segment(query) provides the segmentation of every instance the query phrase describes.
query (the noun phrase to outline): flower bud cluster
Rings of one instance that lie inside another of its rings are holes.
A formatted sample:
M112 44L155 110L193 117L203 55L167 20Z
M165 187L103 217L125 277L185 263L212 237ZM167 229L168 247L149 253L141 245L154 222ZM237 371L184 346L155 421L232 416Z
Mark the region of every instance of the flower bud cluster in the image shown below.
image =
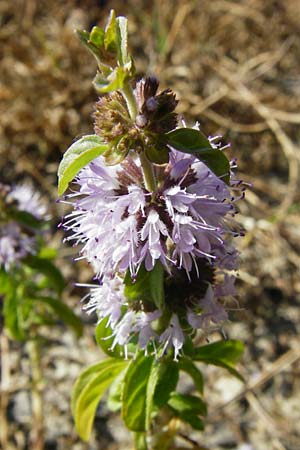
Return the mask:
M94 119L94 123L95 133L101 137L105 143L109 144L109 148L104 155L106 164L111 165L119 163L126 157L132 148L137 153L145 152L149 160L155 163L168 163L168 148L166 145L164 136L168 132L176 128L178 120L177 115L174 111L178 103L173 92L169 88L157 94L159 82L155 77L148 77L138 82L134 91L134 95L138 111L134 121L129 114L124 97L117 91L99 99L95 106Z

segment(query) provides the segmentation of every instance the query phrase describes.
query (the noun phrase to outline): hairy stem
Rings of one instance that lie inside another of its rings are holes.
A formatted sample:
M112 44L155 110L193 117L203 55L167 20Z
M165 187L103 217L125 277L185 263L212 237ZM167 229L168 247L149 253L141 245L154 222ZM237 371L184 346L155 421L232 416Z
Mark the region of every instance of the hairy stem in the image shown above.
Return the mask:
M27 347L31 366L32 388L32 427L30 439L31 443L31 450L44 450L44 422L43 409L42 386L42 372L41 363L40 344L37 339L33 339L28 342Z

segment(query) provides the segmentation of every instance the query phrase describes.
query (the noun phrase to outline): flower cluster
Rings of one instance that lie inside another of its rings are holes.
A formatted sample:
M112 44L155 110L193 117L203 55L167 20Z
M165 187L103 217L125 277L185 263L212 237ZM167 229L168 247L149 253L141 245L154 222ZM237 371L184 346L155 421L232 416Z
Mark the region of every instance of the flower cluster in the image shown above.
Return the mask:
M3 267L5 271L9 271L13 267L19 266L20 260L28 255L36 253L36 242L35 231L30 225L30 223L24 223L22 215L27 214L37 220L41 220L45 215L46 209L44 204L42 203L39 195L30 184L22 184L11 187L1 184L0 189L1 214L0 221L0 267Z
M169 147L167 164L152 164L156 183L154 189L149 189L138 152L130 151L121 163L111 166L106 165L105 158L100 156L80 171L75 181L79 188L67 197L75 209L65 217L64 226L70 233L66 239L82 245L80 258L85 257L93 267L100 284L91 289L90 299L85 308L88 312L96 311L100 320L107 318L114 337L112 347L118 344L124 346L126 355L128 344L136 337L139 348L147 352L151 347L159 357L172 347L176 361L188 335L192 335L198 330L205 330L212 326L219 326L229 318L221 300L235 294L234 283L238 260L238 255L231 242L231 238L243 234L234 219L236 212L235 201L243 196L244 184L235 180L232 171L236 162L231 163L231 187L194 156ZM124 293L124 276L129 273L134 283L142 267L151 272L158 263L164 268L166 300L164 311L149 302L129 302ZM136 87L137 103L145 120L144 126L151 125L151 116L145 105L159 102L154 96L157 87L146 99L141 100L141 89L146 87L144 82ZM222 151L213 139L209 139L210 147ZM174 114L168 109L167 114Z

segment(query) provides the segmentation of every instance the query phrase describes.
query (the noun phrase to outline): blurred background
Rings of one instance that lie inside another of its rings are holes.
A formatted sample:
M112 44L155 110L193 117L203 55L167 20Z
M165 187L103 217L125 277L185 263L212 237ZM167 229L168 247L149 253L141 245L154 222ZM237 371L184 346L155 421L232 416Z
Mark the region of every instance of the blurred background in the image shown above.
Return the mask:
M80 299L86 292L73 286L75 281L90 282L92 274L85 262L74 264L72 258L76 251L62 244L63 235L56 227L64 211L57 203L56 172L63 153L76 137L92 133L91 111L97 97L91 83L97 67L94 59L77 40L73 29L104 25L110 8L129 18L129 44L136 63L137 74L157 74L162 88L171 87L180 101L178 109L190 126L197 120L207 135L220 135L232 145L227 154L238 159L238 177L254 184L240 203L239 220L246 230L246 237L236 241L242 255L238 286L241 310L232 317L232 323L226 326L226 336L244 341L247 350L240 369L247 381L246 386L215 367L204 368L206 380L205 396L210 407L205 432L200 434L186 429L177 446L183 449L300 450L300 277L300 206L299 202L300 118L300 0L252 0L231 1L223 0L127 0L122 1L70 0L3 0L0 4L1 81L0 88L0 159L1 181L11 183L30 179L47 200L54 221L51 244L60 249L58 261L68 282L63 299L79 313L85 323L84 337L79 341L60 324L52 330L42 356L44 374L45 450L103 450L130 449L131 438L123 427L120 419L101 405L98 410L92 440L87 444L81 442L75 432L69 406L71 386L83 367L102 358L93 338L95 321L80 312ZM6 423L8 439L3 450L30 449L27 436L34 425L31 421L29 387L30 372L27 355L21 344L13 343L3 334L1 362L1 392L8 409L1 417Z

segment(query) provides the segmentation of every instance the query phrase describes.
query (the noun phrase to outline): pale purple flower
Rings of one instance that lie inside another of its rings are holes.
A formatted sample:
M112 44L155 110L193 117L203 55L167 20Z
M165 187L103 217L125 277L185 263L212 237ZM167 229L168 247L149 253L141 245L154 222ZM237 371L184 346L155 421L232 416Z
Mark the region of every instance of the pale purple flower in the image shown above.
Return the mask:
M27 183L16 185L11 189L7 197L7 201L15 201L17 204L17 208L21 211L25 211L29 213L35 217L39 219L45 218L47 210L45 205L42 200L40 194L36 191L32 185Z
M190 325L195 329L203 329L208 328L211 322L215 324L219 324L224 322L229 319L227 313L222 305L217 301L214 290L210 284L209 284L205 294L203 298L198 301L194 306L201 308L201 313L199 314L193 310L189 310L187 314L187 318Z
M171 318L170 323L166 330L159 336L159 341L162 345L162 355L171 347L175 348L174 349L174 360L177 361L181 350L185 341L185 336L180 325L178 317L176 314L173 314Z
M0 267L3 266L6 271L10 270L12 267L16 267L20 265L20 260L27 256L27 255L35 253L35 239L24 234L18 224L14 222L12 222L1 226L0 231Z
M121 307L125 303L125 299L123 295L123 283L121 279L117 276L112 279L104 279L101 285L98 286L91 289L90 294L90 301L82 308L89 313L96 312L100 321L104 318L108 317L107 325L110 325L113 329L122 316Z
M224 261L224 267L236 268L236 260L227 242L228 234L238 235L237 226L233 220L235 212L234 201L227 185L210 171L205 165L194 157L171 149L169 164L165 167L157 166L156 170L159 183L155 192L148 192L143 183L142 172L139 161L129 157L118 166L105 166L103 158L99 157L81 171L77 177L76 182L79 186L79 191L68 196L74 206L75 210L67 216L64 226L73 233L67 238L83 245L81 253L93 266L98 276L111 275L117 271L125 273L128 269L134 278L143 262L147 270L152 270L157 260L170 272L173 266L185 269L188 275L194 264L197 268L197 258L206 257L212 265L218 266L219 262Z

